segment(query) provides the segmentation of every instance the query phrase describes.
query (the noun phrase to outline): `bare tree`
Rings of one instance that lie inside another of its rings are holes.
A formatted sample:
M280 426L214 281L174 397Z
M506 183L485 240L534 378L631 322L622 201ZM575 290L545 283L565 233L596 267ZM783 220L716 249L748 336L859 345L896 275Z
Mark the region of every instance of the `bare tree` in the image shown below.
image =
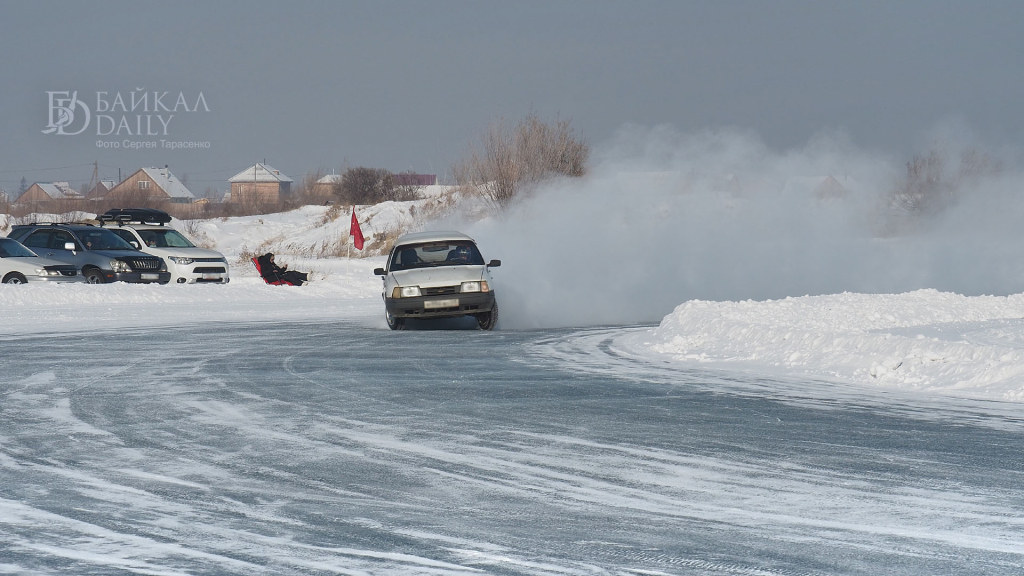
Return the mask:
M892 195L893 205L911 214L934 214L943 210L958 198L965 190L969 189L980 180L998 174L1001 170L1001 163L991 156L972 147L962 151L954 171L947 170L948 163L944 155L935 150L931 150L925 155L915 155L913 159L906 164L906 172L897 185Z
M391 172L385 169L362 167L354 167L345 171L335 188L335 193L340 201L345 204L374 204L393 199L395 186L393 177Z
M414 171L410 170L393 175L392 179L394 186L390 194L389 200L398 201L409 201L421 199L423 186L417 182L417 175Z
M324 205L333 192L329 185L320 184L319 180L323 178L325 172L322 168L318 168L306 173L297 184L296 188L292 192L292 196L297 199L300 204Z
M559 120L547 124L532 112L514 126L501 119L489 125L477 145L473 146L465 159L453 166L453 173L458 185L475 191L502 209L508 207L521 191L546 179L559 176L576 177L584 175L590 152L590 145L576 135L570 120Z

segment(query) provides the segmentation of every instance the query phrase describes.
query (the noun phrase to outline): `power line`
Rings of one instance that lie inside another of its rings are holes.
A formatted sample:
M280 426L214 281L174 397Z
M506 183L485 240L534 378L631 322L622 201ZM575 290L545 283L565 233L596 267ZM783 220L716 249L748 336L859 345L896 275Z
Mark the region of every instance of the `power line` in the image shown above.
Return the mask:
M93 163L86 164L67 166L60 167L46 168L23 169L17 170L0 170L0 173L14 173L33 172L48 171L59 170L89 166L93 166Z

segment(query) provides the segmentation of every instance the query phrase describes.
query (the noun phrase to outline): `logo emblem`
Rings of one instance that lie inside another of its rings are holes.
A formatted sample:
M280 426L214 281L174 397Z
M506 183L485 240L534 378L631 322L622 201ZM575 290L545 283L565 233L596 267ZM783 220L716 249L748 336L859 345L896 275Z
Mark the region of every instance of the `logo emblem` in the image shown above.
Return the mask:
M73 135L81 134L88 128L90 121L90 110L84 101L77 99L77 91L72 92L66 91L48 91L49 101L49 122L42 134ZM66 131L66 129L72 129L76 119L75 110L79 107L85 116L80 129L76 131Z

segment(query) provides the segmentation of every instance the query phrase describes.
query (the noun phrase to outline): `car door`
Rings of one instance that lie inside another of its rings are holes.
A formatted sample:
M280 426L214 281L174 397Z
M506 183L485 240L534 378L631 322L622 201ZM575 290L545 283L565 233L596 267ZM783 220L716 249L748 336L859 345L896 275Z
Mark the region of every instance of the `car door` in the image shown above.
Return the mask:
M50 240L54 230L49 228L43 228L32 231L28 236L24 238L23 244L32 250L38 255L47 258L56 259L56 251L50 248L52 244Z
M75 252L81 252L81 246L72 233L66 230L54 229L48 240L49 242L49 247L47 251L47 257L70 264L78 265L78 257ZM67 243L72 243L75 247L74 251L64 249Z

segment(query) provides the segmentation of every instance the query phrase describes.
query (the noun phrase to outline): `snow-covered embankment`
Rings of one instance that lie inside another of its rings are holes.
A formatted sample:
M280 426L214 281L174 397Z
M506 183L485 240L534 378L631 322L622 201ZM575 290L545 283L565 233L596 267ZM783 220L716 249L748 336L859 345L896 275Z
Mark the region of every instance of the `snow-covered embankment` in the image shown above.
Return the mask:
M1024 401L1024 295L969 297L932 290L923 290L897 295L842 294L763 301L724 302L692 301L682 304L664 318L658 328L642 336L642 347L651 354L680 363L702 363L772 374L798 375L992 400Z

